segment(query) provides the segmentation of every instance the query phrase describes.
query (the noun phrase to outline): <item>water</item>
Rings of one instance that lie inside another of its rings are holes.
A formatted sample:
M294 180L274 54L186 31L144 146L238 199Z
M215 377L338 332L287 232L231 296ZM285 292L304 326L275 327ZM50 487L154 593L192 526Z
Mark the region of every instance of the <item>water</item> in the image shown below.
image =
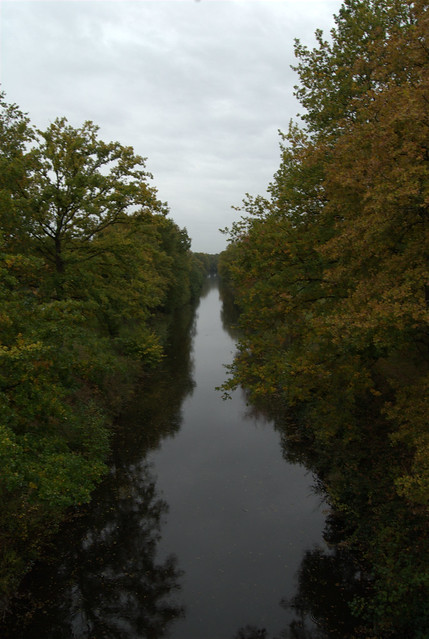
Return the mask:
M239 628L248 624L277 631L284 627L289 616L279 604L281 599L294 594L296 573L305 550L322 541L321 534L324 522L319 499L312 490L313 477L301 466L288 464L282 458L278 434L271 423L261 415L254 417L246 405L243 391L237 391L230 400L224 401L215 387L223 382L226 375L224 364L232 361L236 343L221 326L219 291L214 282L198 309L197 329L194 341L194 375L196 386L193 393L185 399L182 409L183 420L180 432L174 439L165 441L161 450L149 454L158 478L158 487L170 507L159 548L161 558L173 550L185 572L182 582L182 596L187 612L185 619L175 624L171 636L176 639L232 637Z
M199 639L231 639L247 626L266 630L270 637L289 633L299 622L294 611L284 603L297 595L299 569L304 558L327 550L322 537L325 520L320 496L312 489L314 478L302 465L287 463L281 453L280 438L271 421L246 405L244 393L238 389L227 402L216 389L226 378L225 364L231 363L235 347L234 337L223 324L217 280L210 279L199 304L194 331L183 331L178 324L171 356L158 380L143 384L127 414L122 417L110 475L99 490L87 513L64 530L52 554L56 558L36 568L23 585L22 602L8 626L11 637L58 639L144 638ZM34 613L29 624L23 621L30 609Z

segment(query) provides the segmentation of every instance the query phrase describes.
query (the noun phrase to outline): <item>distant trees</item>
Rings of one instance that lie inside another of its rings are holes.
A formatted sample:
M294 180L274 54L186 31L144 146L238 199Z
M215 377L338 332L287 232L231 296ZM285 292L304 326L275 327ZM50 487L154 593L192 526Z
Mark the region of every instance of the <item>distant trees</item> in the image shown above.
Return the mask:
M188 234L167 217L167 206L159 201L145 169L144 159L119 143L105 143L98 138L98 128L90 121L75 129L64 118L58 119L44 131L37 131L17 106L8 104L3 94L0 99L0 368L0 448L2 512L0 516L0 590L7 595L31 559L37 556L46 532L54 529L67 507L87 501L94 486L104 472L112 417L130 390L132 381L142 368L148 370L161 359L169 313L197 296L204 270L191 252Z
M216 275L218 270L218 266L219 254L194 253L195 258L200 261L203 266L205 273L212 275Z
M242 383L255 399L270 399L295 410L303 427L311 432L320 450L329 451L333 460L341 449L344 465L350 462L355 445L370 446L390 460L385 487L390 505L375 515L366 554L374 561L380 586L377 612L388 626L409 628L420 590L428 587L424 564L429 555L425 532L429 499L429 437L427 428L429 379L428 246L429 129L426 110L429 102L428 5L422 0L346 0L340 9L329 41L317 32L317 45L312 51L296 42L300 83L295 92L305 109L302 127L292 123L281 141L281 164L265 197L247 198L243 205L245 217L230 230L230 245L220 259L220 272L230 279L240 305L243 336L227 388ZM326 477L327 486L342 504L346 493ZM429 626L429 620L419 615L416 628ZM348 477L363 470L350 464ZM398 518L389 521L393 507ZM391 559L402 552L401 561ZM408 573L414 561L414 574Z

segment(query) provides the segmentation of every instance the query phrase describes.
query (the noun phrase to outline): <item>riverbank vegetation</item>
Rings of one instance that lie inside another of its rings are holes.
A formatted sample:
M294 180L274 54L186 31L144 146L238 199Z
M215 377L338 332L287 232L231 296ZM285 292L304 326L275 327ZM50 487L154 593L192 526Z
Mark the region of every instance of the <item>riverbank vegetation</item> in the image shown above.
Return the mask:
M225 390L243 384L253 401L267 402L294 419L286 437L308 442L313 467L317 469L343 528L343 545L359 553L370 597L354 598L353 610L365 619L364 637L426 637L429 631L429 537L428 533L429 493L429 331L428 207L429 203L429 21L427 1L419 0L346 0L335 18L335 26L328 38L317 31L317 45L311 50L296 41L297 73L300 80L295 93L305 111L299 123L291 123L288 132L281 135L281 163L265 196L245 197L242 219L229 230L229 246L220 259L220 275L232 287L240 310L241 341Z
M63 117L56 120L44 131L37 130L23 111L0 97L0 447L0 492L2 507L0 517L0 592L3 604L33 560L37 558L46 537L53 533L69 508L89 501L92 489L105 472L113 419L131 392L136 377L143 378L160 362L174 310L197 298L204 278L210 271L210 258L192 254L188 234L169 218L167 206L159 200L143 158L118 142L106 143L99 139L97 126L90 121L75 129Z

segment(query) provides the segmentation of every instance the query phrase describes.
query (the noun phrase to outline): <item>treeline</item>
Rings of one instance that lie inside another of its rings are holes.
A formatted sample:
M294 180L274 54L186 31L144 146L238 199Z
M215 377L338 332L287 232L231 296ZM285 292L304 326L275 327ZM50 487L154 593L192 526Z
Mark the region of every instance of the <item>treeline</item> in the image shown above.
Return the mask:
M194 258L201 263L202 271L208 275L213 275L211 276L217 275L218 271L219 254L209 254L197 252L198 253L194 253Z
M98 139L98 128L90 121L75 129L64 118L55 120L44 132L36 129L16 105L8 104L3 93L0 97L0 496L2 506L0 516L0 593L4 602L26 569L38 555L46 535L54 531L68 508L88 501L93 488L105 472L112 421L135 383L160 362L173 311L197 297L204 278L210 271L209 257L192 255L188 234L167 217L167 206L158 199L143 158L135 154L132 148Z
M365 614L368 626L363 636L427 637L429 632L429 520L429 365L429 249L429 110L429 28L428 3L422 0L346 0L335 17L335 26L327 39L318 30L316 47L309 49L296 40L298 85L295 93L305 111L300 123L291 123L288 133L281 135L281 163L265 196L245 197L242 219L230 229L229 246L220 259L220 274L233 287L241 312L242 337L226 390L242 383L253 400L267 401L294 418L295 434L317 453L314 461L342 522L345 544L361 556L372 599L354 600L354 611Z

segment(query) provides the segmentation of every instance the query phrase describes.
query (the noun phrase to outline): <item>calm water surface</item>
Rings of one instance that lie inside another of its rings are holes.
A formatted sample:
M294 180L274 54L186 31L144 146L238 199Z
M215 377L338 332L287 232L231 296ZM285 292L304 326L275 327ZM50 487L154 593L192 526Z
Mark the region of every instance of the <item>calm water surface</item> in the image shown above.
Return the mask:
M158 478L158 487L170 508L163 527L158 551L160 557L175 552L184 571L179 599L186 607L186 617L172 628L173 639L210 639L232 637L239 628L251 624L278 633L292 617L280 605L281 599L293 597L296 587L296 574L305 551L315 544L322 544L323 517L320 500L312 491L313 478L303 466L287 464L282 457L278 434L271 423L261 415L254 417L246 404L243 391L236 391L231 400L223 401L217 388L226 378L225 364L231 362L235 349L235 341L222 326L218 288L214 281L198 308L193 350L195 389L183 402L181 431L174 438L164 441L160 449L148 454Z
M110 474L85 514L63 531L49 561L37 567L25 582L17 612L7 625L6 636L18 638L141 639L233 639L246 626L265 628L269 636L307 637L311 622L306 622L307 631L299 635L297 614L285 603L297 594L299 570L303 560L317 546L326 551L322 536L325 521L320 497L313 490L314 477L301 465L287 463L282 455L280 436L270 421L247 406L243 392L237 391L225 402L216 388L226 377L225 365L231 362L235 348L234 336L222 320L222 307L216 279L210 279L198 307L193 330L179 317L171 354L157 380L143 385L121 421Z

